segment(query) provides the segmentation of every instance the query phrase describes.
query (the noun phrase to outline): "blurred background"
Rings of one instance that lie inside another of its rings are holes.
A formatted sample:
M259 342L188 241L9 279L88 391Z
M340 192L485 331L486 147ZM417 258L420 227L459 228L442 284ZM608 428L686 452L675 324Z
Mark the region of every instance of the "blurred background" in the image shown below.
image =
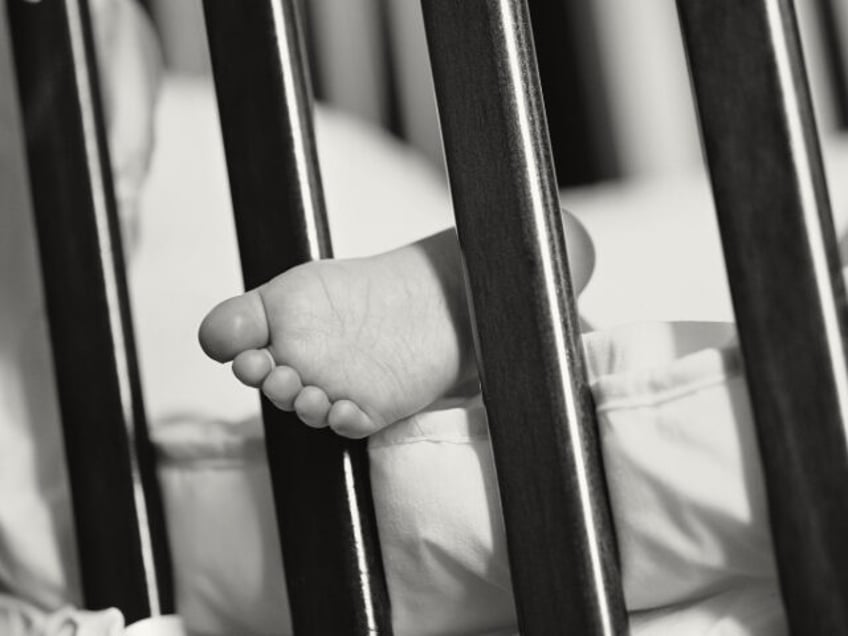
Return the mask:
M671 0L529 0L560 186L565 187L624 177L686 172L701 159L675 3ZM441 163L441 150L419 0L300 0L306 25L316 98L379 125L422 150L434 163ZM821 130L828 132L848 125L844 41L848 28L848 3L832 0L796 1ZM168 68L180 74L203 75L210 73L200 0L145 0L161 34Z

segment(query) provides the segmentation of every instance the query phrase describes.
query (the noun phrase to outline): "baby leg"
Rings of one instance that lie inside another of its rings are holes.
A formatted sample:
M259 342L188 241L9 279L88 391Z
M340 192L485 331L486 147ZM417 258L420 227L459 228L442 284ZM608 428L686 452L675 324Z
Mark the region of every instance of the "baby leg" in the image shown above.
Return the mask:
M348 437L364 437L423 408L469 381L476 375L460 254L453 229L393 251L365 259L317 261L296 267L248 293L225 301L212 310L200 327L200 343L209 356L221 362L232 360L234 373L244 384L257 387L280 409L295 411L308 426L329 427ZM592 249L588 237L576 221L566 214L575 287L582 290L592 269Z

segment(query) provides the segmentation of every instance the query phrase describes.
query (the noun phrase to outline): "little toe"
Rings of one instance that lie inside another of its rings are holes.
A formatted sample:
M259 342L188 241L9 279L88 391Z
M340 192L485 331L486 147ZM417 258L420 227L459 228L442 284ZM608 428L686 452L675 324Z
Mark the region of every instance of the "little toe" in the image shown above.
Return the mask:
M211 310L200 326L198 335L201 346L207 355L220 362L231 360L240 353L250 349L258 349L267 345L269 341L269 329L261 296L254 290L224 301Z
M307 425L314 428L322 428L327 426L327 415L330 409L330 404L329 399L324 391L317 387L313 386L305 386L294 402L294 408L299 418Z
M371 435L382 427L355 403L349 400L338 400L333 404L327 417L328 425L338 434L349 438L358 439Z
M293 368L286 366L276 366L265 378L262 384L262 393L276 406L282 410L289 411L294 410L294 401L303 389L303 387L300 376Z
M233 359L232 370L235 376L245 385L257 388L262 385L267 376L272 372L276 365L275 361L267 349L250 349L239 354Z

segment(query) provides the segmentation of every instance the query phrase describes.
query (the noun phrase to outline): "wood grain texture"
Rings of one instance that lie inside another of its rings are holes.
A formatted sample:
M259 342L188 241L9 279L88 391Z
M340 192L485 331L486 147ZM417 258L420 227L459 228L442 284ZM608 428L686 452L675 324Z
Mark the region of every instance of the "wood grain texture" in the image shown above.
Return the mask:
M26 149L63 427L85 606L92 609L118 607L128 623L174 610L170 560L151 444L148 438L140 388L116 208L99 99L87 0L70 0L34 3L21 0L8 0L7 5L26 141Z
M792 3L788 0L678 0L708 161L765 473L771 521L784 599L793 635L848 635L848 514L848 449L844 427L848 406L847 361L845 343L848 315L830 208Z
M422 0L459 237L465 261L472 308L475 315L479 365L505 518L512 576L521 633L526 634L625 634L627 626L590 392L587 387L556 186L526 4L523 0Z
M311 90L304 70L303 49L295 7L290 0L205 0L204 4L245 284L249 289L302 262L331 256L312 122ZM343 439L328 429L314 430L300 423L294 414L282 412L263 399L267 449L294 629L297 634L358 634L391 633L390 613L370 490L366 442Z

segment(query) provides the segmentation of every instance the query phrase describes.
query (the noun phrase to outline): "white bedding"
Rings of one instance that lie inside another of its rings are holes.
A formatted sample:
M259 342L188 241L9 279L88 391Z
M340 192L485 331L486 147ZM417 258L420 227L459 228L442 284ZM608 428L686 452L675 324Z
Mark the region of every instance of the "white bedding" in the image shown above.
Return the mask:
M207 361L196 345L195 328L207 308L241 289L235 243L211 86L200 82L173 79L166 84L158 125L158 148L143 205L140 240L133 259L131 279L148 412L165 459L161 469L173 544L180 604L190 628L204 634L284 633L283 585L253 391L241 388L225 369ZM783 631L756 476L756 452L750 443L745 397L739 376L717 377L713 371L730 336L723 327L697 329L705 339L694 349L689 328L649 323L595 336L587 351L598 389L611 399L670 384L698 389L663 393L668 399L609 403L600 400L606 460L617 517L633 630L639 634L779 634ZM400 634L510 630L513 624L507 570L488 447L480 409L476 405L418 417L371 440L372 471L397 625ZM708 191L701 175L564 194L564 203L584 220L597 246L597 271L580 305L592 325L605 328L634 321L728 320L731 316ZM451 207L441 178L418 158L369 129L329 112L319 113L319 143L337 256L357 255L387 249L449 225ZM0 575L17 583L12 591L48 610L78 599L66 487L54 409L37 415L0 400L0 422L37 416L35 438L25 424L0 427ZM38 342L43 326L34 323L25 344L41 366L16 381L36 385L46 351ZM722 475L726 482L719 490L704 489L712 480L688 478L692 457L702 459L700 476ZM844 167L848 153L842 143L833 146L833 165ZM440 481L460 473L466 489ZM412 533L427 525L429 535ZM639 596L649 588L657 597Z
M638 636L657 634L775 636L785 633L769 539L762 484L748 403L730 325L713 323L639 323L589 335L584 343L598 409L605 463L616 522L626 602L633 613L632 633ZM507 633L514 630L510 580L484 412L478 400L441 410L422 413L376 435L369 442L374 497L396 634ZM267 469L260 447L259 422L228 426L185 419L159 430L158 441L166 454L161 470L178 574L178 589L186 622L205 633L278 633L288 625L282 571L278 565Z

